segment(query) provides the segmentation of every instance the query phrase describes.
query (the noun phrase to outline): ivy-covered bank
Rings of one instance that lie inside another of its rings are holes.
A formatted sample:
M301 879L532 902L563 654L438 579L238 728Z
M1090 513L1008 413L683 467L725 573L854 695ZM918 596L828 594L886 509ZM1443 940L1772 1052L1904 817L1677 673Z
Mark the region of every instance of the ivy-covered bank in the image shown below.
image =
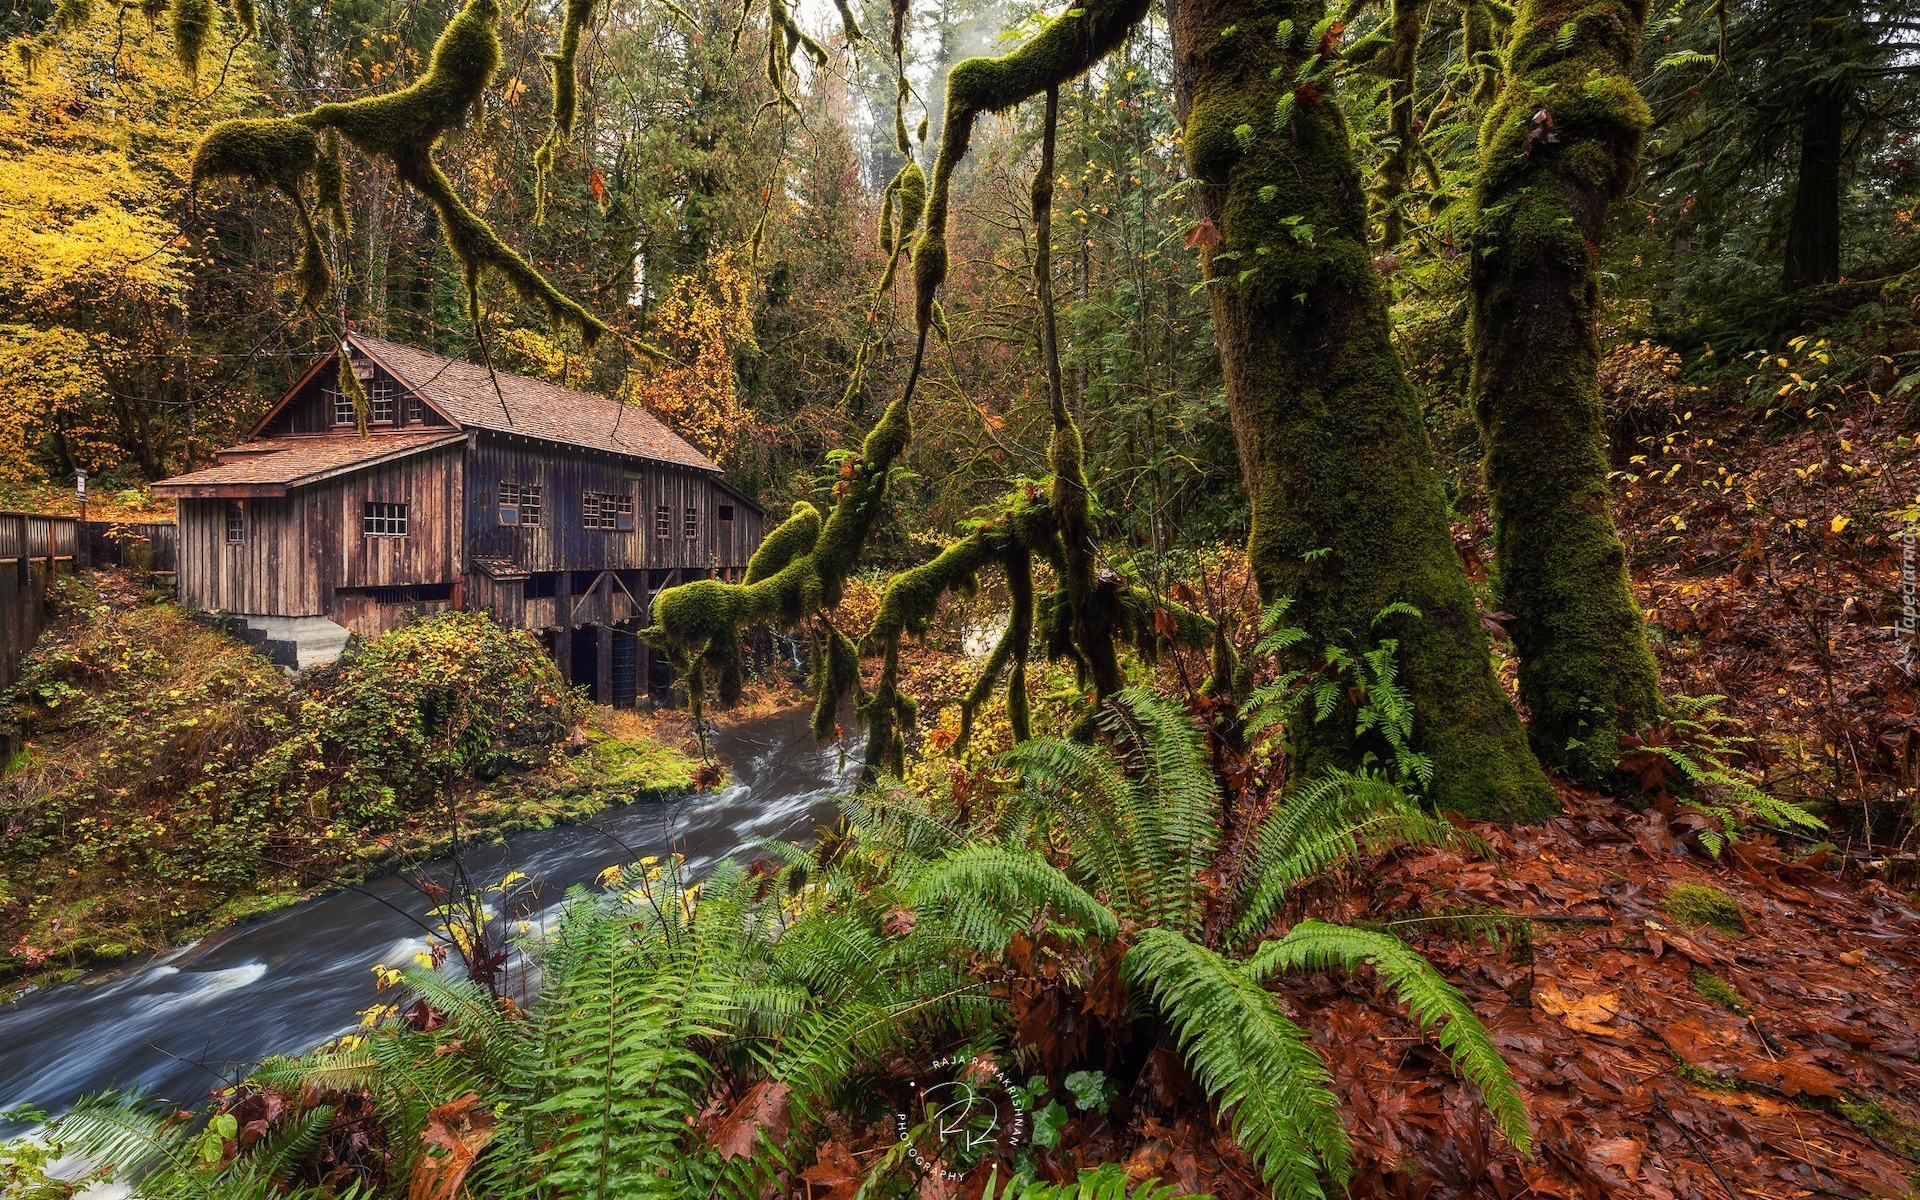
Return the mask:
M692 786L696 763L633 726L615 729L572 694L535 639L476 614L446 613L421 619L290 681L252 648L136 591L126 578L106 574L91 582L61 581L58 621L42 638L4 702L24 744L0 779L0 988L37 974L70 971L163 947L204 930L377 871L444 852L451 838L482 839L587 816L608 804Z

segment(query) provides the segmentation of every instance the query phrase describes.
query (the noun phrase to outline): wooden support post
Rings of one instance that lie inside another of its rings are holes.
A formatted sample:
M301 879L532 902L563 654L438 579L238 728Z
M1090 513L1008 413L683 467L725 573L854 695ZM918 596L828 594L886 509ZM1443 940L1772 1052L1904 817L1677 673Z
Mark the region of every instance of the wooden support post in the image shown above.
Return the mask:
M551 634L552 642L552 654L561 676L570 685L573 679L571 656L572 631L563 625L554 629Z
M611 706L614 702L612 671L612 652L614 631L610 625L601 623L595 625L596 670L595 675L594 700L596 704Z
M46 519L48 528L47 551L47 570L45 583L46 597L50 600L52 595L56 566L57 536L57 523L50 514Z

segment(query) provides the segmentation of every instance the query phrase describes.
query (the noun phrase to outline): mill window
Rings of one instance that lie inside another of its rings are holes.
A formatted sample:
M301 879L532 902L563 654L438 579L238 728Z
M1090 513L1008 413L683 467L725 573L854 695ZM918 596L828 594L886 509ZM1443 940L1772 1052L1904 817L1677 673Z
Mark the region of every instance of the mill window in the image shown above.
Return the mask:
M593 530L608 530L629 531L633 529L634 506L631 494L588 492L582 494L582 528Z
M734 507L731 505L720 505L717 509L717 520L724 522L732 522L734 519Z
M379 502L366 502L364 513L364 531L367 536L394 537L403 537L408 535L408 505L401 503Z
M657 539L665 540L671 538L671 509L665 505L660 505L655 508L654 534Z
M418 424L423 422L423 408L421 400L417 396L409 395L405 400L406 424Z
M229 543L244 542L246 535L246 524L244 504L240 501L229 501L225 507L225 540Z
M357 419L352 397L335 388L330 387L324 390L333 414L333 422L336 426L357 424Z
M392 425L395 421L397 408L394 385L388 380L376 378L369 383L369 423Z
M683 531L684 539L693 540L697 534L697 508L692 505L687 505L684 510Z
M531 526L539 524L542 504L542 490L541 485L502 481L498 489L498 520L501 525L516 526Z

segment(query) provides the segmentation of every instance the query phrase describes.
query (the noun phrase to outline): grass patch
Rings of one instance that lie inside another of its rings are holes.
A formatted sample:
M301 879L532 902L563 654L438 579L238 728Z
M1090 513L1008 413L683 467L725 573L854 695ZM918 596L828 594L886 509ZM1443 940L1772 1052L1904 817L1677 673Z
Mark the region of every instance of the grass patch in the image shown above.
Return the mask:
M1692 987L1700 996L1734 1013L1743 1015L1748 1011L1743 996L1731 984L1704 968L1696 966L1691 971L1689 977Z
M1691 929L1709 924L1724 933L1737 936L1747 931L1747 920L1742 906L1728 894L1712 886L1682 883L1673 885L1659 908L1682 926Z

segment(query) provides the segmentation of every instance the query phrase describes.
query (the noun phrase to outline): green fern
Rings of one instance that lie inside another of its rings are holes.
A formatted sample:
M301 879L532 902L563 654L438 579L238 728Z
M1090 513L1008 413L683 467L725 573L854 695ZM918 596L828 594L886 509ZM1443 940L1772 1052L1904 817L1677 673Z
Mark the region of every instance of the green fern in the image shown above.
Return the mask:
M1443 978L1424 957L1390 934L1306 920L1280 939L1263 945L1246 964L1247 975L1256 981L1282 970L1325 970L1336 966L1349 970L1369 964L1408 1007L1410 1017L1422 1031L1437 1029L1436 1038L1458 1068L1478 1089L1506 1139L1523 1154L1530 1153L1531 1137L1526 1109L1503 1059L1463 994Z
M1194 1075L1228 1120L1233 1137L1258 1167L1267 1185L1283 1200L1327 1195L1318 1178L1322 1169L1342 1188L1350 1174L1351 1150L1339 1118L1327 1068L1302 1029L1281 1010L1279 998L1240 966L1173 930L1148 928L1126 955L1121 966L1129 987L1150 996L1167 1019Z

